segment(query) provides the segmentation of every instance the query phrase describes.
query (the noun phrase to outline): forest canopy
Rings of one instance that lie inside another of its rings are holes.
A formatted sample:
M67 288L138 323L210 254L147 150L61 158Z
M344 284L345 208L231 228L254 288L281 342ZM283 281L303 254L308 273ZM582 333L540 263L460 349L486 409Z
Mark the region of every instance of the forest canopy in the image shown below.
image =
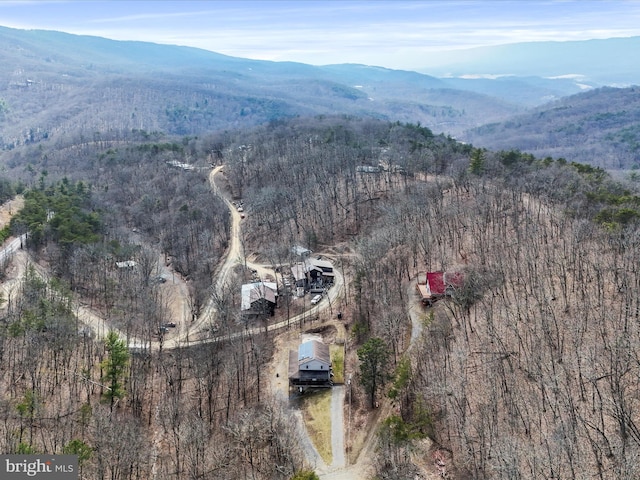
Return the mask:
M24 208L12 219L11 232L28 238L26 246L34 264L4 310L0 338L7 389L4 450L12 452L83 451L83 471L100 478L147 478L155 468L167 479L187 476L281 478L310 475L288 407L270 394L271 377L264 368L279 353L274 333L265 333L269 318L252 334L240 313L240 285L255 274L238 262L222 285L216 285L220 265L233 238L230 208L244 207L239 237L243 254L271 265L295 264L291 246L302 245L331 259L345 279L344 296L294 331L319 333L321 322L334 323L337 311L350 348L343 359L353 381L351 405L365 419L379 405L390 405L389 416L382 418L375 469L381 478L418 472L410 453L429 437L440 453L449 452L449 472L459 478L561 477L572 478L594 471L604 478L634 477L640 444L635 435L638 408L633 379L640 375L635 351L640 339L636 318L638 192L634 181L615 181L603 168L511 150L494 152L458 142L418 124L334 116L273 121L257 128L181 138L134 132L130 143L98 141L26 158L19 181L24 185ZM424 271L461 271L466 282L450 297L425 308L416 297L415 278ZM215 307L216 320L178 347L162 343L169 328L187 328ZM80 321L87 305L124 335L99 338ZM129 350L125 338L139 338L159 348ZM297 309L295 298L284 296L275 316ZM152 464L145 454L153 444L164 452ZM166 293L173 284L185 287L177 298ZM215 343L210 335L229 335ZM38 276L46 268L51 278Z

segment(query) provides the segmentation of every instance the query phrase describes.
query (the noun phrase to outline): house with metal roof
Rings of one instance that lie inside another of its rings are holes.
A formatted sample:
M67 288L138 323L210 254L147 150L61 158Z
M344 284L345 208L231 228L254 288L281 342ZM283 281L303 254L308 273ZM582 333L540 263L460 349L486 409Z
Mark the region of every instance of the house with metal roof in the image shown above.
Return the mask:
M306 388L321 387L325 388L333 385L332 379L331 364L329 346L318 340L311 339L301 343L297 351L291 350L289 356L289 379L290 385L302 390Z
M335 275L332 263L328 261L317 258L306 258L303 262L299 262L291 267L291 272L297 287L305 287L305 289L312 285L320 285L325 286L334 282Z
M451 297L455 294L455 290L461 287L464 281L464 275L460 272L448 272L438 271L436 272L428 272L426 274L419 274L418 279L417 288L422 301L425 305L430 305L437 300L447 296Z
M332 283L335 276L332 263L327 260L323 260L319 258L311 258L307 260L310 270L314 270L318 272L321 277L327 282Z
M254 282L242 285L241 298L241 313L244 317L259 316L272 316L277 305L278 293L276 282Z

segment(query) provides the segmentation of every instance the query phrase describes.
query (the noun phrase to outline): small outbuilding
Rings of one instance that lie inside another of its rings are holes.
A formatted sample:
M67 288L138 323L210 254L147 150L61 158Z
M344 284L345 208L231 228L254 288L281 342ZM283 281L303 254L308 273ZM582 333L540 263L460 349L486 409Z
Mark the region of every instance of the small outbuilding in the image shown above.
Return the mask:
M293 254L294 254L301 257L306 258L310 256L312 252L313 251L309 249L299 245L294 245L291 250Z

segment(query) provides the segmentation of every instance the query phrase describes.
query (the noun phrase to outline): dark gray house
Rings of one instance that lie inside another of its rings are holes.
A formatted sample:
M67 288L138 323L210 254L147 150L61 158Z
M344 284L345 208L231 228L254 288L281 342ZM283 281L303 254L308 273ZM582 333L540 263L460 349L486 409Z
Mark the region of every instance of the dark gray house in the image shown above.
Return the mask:
M241 315L245 318L273 316L277 303L278 298L277 285L273 282L256 282L242 285L241 306Z
M313 258L308 258L301 262L297 263L290 268L295 281L296 287L303 287L307 289L312 286L326 286L334 282L335 274L331 262L324 260Z

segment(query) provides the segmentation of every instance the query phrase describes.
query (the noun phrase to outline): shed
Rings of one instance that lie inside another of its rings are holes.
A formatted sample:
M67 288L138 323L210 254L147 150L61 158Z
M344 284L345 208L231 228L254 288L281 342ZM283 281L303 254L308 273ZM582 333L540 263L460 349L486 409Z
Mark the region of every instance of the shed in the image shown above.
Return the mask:
M128 261L124 261L116 262L116 266L121 269L128 268L130 269L135 267L138 264L133 260L126 260Z
M291 248L293 254L303 257L307 257L311 255L312 251L312 250L306 248L298 245L296 245Z

